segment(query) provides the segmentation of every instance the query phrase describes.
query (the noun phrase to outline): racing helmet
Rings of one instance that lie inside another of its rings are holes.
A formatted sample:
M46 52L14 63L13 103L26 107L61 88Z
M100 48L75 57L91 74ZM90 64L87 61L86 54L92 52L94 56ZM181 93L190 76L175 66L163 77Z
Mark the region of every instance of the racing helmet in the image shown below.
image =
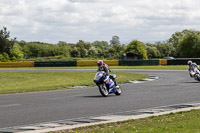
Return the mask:
M103 65L103 61L102 60L98 60L97 63L98 67L102 67Z
M190 59L188 62L188 65L191 65L192 63L192 61Z

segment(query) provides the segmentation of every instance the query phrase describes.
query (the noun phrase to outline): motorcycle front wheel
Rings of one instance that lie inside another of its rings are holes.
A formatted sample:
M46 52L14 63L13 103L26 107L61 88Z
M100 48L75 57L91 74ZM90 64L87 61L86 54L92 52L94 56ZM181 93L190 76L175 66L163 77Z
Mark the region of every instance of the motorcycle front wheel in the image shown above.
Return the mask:
M99 85L99 90L102 96L107 97L109 93L105 85L106 84L101 84L103 85Z

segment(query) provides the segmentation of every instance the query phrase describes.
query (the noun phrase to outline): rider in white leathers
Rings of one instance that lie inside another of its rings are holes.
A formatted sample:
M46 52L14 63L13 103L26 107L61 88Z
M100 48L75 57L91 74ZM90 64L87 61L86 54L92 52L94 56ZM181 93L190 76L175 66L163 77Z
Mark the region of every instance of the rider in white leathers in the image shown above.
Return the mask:
M190 74L191 78L192 77L196 74L200 74L199 66L195 63L193 63L190 59L188 62L188 70Z

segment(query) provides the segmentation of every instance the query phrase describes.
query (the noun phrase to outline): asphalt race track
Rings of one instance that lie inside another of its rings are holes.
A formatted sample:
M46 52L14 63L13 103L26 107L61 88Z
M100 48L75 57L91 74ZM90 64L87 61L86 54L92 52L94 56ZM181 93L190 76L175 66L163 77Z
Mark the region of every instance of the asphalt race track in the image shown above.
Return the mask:
M135 84L131 83L122 85L122 95L120 96L111 95L108 97L102 97L99 92L97 87L88 87L80 89L40 92L38 92L19 94L12 94L0 95L0 128L26 125L31 124L35 124L44 122L55 121L66 119L71 119L89 116L96 116L113 113L149 108L162 106L200 101L200 83L189 77L187 70L135 70L123 69L121 70L113 69L113 72L122 72L139 73L151 75L160 77L158 80L147 82L140 84ZM0 71L24 71L41 72L48 71L52 72L85 71L95 71L97 70L75 69L0 69Z

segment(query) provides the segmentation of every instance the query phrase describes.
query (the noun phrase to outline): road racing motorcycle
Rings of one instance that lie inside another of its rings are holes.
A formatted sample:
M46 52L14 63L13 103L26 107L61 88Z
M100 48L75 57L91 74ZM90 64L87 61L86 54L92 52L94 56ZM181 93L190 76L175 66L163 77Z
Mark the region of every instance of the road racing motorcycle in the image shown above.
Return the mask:
M109 94L114 93L116 95L120 95L121 93L121 88L118 84L117 88L113 80L117 81L116 80L116 75L105 76L105 72L103 71L98 71L95 76L94 79L94 81L98 87L100 92L102 96L107 97Z
M189 70L190 77L194 77L194 79L200 82L200 73L198 69L199 68L195 68L193 72L192 70L191 73Z

